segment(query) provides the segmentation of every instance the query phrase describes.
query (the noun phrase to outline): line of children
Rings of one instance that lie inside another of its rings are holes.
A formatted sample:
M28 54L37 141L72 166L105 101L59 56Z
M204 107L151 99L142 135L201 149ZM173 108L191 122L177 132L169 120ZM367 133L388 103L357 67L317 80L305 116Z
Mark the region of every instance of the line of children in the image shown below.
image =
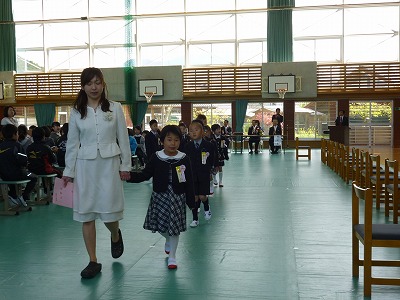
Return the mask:
M162 130L160 134L160 140L164 147L164 149L155 152L150 158L143 171L139 173L131 172L131 178L127 181L134 183L145 181L153 177L153 190L143 228L154 232L158 232L165 237L165 253L169 255L168 262L168 269L177 269L176 252L180 233L186 231L186 215L185 204L195 212L195 197L191 164L190 157L178 150L182 136L179 128L175 125L167 125Z
M216 176L217 170L216 166L218 165L218 157L216 141L213 138L212 130L211 129L208 125L204 125L204 137L203 135L204 140L208 141L209 142L213 145L214 155L214 160L215 158L214 164L214 168L211 169L210 178L210 193L209 197L213 197L214 195L214 186L213 182L214 182L213 178Z

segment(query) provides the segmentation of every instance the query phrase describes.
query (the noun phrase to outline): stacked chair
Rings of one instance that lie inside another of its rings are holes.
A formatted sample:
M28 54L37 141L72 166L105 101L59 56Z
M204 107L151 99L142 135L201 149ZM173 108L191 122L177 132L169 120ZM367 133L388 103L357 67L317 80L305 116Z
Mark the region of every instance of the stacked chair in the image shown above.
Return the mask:
M370 297L373 285L400 285L400 278L376 277L371 270L376 267L400 267L400 261L390 257L386 260L378 260L373 257L373 248L400 248L399 206L400 190L398 161L394 160L383 159L377 154L372 154L367 151L356 148L352 148L329 140L321 140L321 161L341 177L346 184L352 183L352 255L353 277L359 277L359 268L363 267L364 285L364 296ZM372 223L374 213L377 213L384 204L385 224L376 224ZM360 259L360 251L364 253ZM376 210L373 210L374 205Z

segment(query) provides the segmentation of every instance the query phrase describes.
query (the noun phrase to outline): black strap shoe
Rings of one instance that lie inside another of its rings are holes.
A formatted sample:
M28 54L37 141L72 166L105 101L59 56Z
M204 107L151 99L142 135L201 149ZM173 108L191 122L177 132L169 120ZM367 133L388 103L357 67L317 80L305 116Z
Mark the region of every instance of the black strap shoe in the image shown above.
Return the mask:
M81 277L85 279L90 279L95 277L95 276L101 272L102 266L100 263L94 262L91 261L86 268L81 271Z
M119 239L118 241L114 243L111 238L111 253L113 258L118 258L123 254L124 250L124 246L122 236L122 234L119 228Z

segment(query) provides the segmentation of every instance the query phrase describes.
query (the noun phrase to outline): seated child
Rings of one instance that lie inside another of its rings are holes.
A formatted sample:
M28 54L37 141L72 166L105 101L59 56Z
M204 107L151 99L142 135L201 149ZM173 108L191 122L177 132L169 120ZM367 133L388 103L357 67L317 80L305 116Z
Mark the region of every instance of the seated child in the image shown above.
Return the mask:
M0 145L0 176L3 180L8 181L27 180L31 180L26 186L21 198L17 197L15 185L9 185L9 200L11 205L20 205L27 206L27 202L30 198L30 194L35 186L37 179L31 176L28 176L28 172L26 170L27 158L17 153L24 153L21 144L17 140L17 127L11 124L3 125L2 132L5 140Z
M142 131L140 126L138 125L134 127L134 137L137 143L136 154L142 166L144 166L147 159L146 157L145 140L144 136L142 135Z
M281 136L282 134L282 129L280 124L279 123L277 118L274 118L273 121L273 126L270 127L269 132L269 140L270 150L272 154L277 154L279 149L280 149L280 146L275 146L274 143L274 136L277 135Z
M28 146L27 150L28 162L28 167L29 171L37 175L56 174L58 178L62 178L62 173L54 167L52 164L56 163L56 157L55 155L48 145L45 144L45 133L42 127L39 127L32 130L32 135L34 142Z
M149 161L140 173L131 172L130 180L128 182L136 183L145 181L153 177L153 190L143 228L154 232L158 232L166 238L165 247L165 253L169 254L168 263L168 269L177 269L176 254L180 233L186 231L186 216L185 203L191 209L195 208L193 178L191 164L188 156L178 150L181 138L181 134L177 125L166 125L162 130L160 134L160 140L164 146L164 150L160 150L151 156Z

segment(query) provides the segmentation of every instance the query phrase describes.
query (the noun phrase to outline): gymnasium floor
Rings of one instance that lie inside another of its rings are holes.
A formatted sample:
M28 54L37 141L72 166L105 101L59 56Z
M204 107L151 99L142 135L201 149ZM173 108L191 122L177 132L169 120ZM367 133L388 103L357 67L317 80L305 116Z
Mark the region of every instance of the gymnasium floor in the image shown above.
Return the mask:
M285 153L272 156L265 152L259 155L231 154L231 158L224 169L224 187L216 189L214 197L210 200L213 217L208 223L201 217L200 227L182 233L177 254L178 270L167 270L163 237L144 230L142 226L151 191L151 185L147 183L125 185L126 201L125 217L121 224L126 253L117 261L111 258L109 233L102 223L97 223L98 259L103 265L103 272L93 280L81 280L79 273L89 263L81 235L81 225L72 221L70 209L53 205L34 208L32 212L23 213L16 217L0 217L0 299L75 299L99 299L103 300L138 299L284 299L363 299L363 279L353 279L351 275L351 187L345 185L337 175L320 162L320 151L313 150L311 162L306 160L296 161L293 149ZM373 299L400 299L400 287L373 286ZM400 258L400 252L396 249L377 253L377 255L393 255ZM382 211L374 211L375 220L386 222ZM393 274L400 276L400 271L392 270ZM192 219L188 211L188 224Z

